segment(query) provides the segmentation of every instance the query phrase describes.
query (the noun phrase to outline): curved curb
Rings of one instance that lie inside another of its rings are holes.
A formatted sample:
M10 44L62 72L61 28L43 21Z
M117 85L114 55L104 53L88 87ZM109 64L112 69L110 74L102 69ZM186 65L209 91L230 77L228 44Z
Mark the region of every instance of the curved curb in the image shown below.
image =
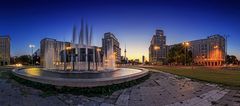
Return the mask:
M121 83L130 81L138 79L143 77L147 75L148 75L149 71L146 69L142 69L138 69L143 71L136 73L124 76L112 78L101 78L85 79L67 78L56 78L46 77L40 76L42 77L37 76L27 75L20 73L18 73L16 69L12 70L13 75L14 75L21 78L28 80L45 84L47 84L59 86L77 87L91 87L104 86L116 84L120 84Z

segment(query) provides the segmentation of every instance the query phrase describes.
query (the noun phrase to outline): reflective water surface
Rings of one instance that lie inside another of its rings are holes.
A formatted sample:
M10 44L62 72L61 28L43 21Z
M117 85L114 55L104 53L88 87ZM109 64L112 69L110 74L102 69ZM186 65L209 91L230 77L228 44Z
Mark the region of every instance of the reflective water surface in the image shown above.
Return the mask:
M87 79L104 78L112 78L121 77L142 72L142 70L137 69L121 68L119 70L107 72L91 73L60 73L48 71L45 71L39 68L29 68L27 69L23 69L16 71L17 73L25 75L35 76L39 76L55 78L66 78L83 79Z

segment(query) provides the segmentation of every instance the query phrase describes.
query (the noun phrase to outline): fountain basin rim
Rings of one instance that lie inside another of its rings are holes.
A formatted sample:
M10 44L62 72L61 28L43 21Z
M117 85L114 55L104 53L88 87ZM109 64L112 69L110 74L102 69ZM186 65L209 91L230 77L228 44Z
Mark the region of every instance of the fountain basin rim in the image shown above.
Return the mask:
M132 74L118 77L110 78L101 78L85 79L67 78L58 78L54 77L54 78L49 77L45 77L41 76L41 77L30 75L24 75L20 73L17 73L17 70L13 69L12 72L15 76L22 78L26 80L30 80L31 81L40 83L53 85L58 86L78 87L90 87L105 86L115 84L119 84L125 82L127 82L133 80L138 79L147 75L148 75L149 71L146 69L140 69L143 71L136 73Z
M22 76L33 77L41 79L44 79L49 80L47 79L52 80L71 80L75 81L75 80L90 81L94 81L92 80L97 81L95 80L99 81L112 80L113 78L98 78L84 79L78 78L80 79L72 78L61 78L51 77L39 76L27 75L20 73L15 72L19 70L13 69L15 70L12 70L14 74L17 74ZM136 75L142 74L146 72L148 72L148 70L144 69L140 68L142 69L138 69L143 71L141 72L132 74L118 77L116 77L113 79L119 79L123 78L127 77L125 78L130 77ZM82 74L80 73L75 73L78 74ZM87 72L86 73L87 73L92 74L88 72ZM82 72L83 73L84 73L86 72ZM66 74L68 74L67 72ZM95 73L91 73L93 74Z
M53 69L44 69L44 68L41 70L55 73L67 73L65 74L72 73L77 73L75 74L82 73L100 73L111 72L109 71L113 72L111 71L116 71L120 69L121 68L117 68L113 70L100 71L102 70L98 71L74 71L76 70L72 71L68 71Z

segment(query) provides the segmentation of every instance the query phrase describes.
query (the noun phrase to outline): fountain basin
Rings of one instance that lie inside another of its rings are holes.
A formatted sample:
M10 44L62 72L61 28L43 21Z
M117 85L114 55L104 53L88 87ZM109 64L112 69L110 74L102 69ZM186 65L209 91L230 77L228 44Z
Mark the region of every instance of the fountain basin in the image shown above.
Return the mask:
M146 69L136 69L124 68L120 68L116 70L107 72L85 72L75 73L77 72L71 73L65 73L54 71L55 72L49 71L47 71L40 68L30 68L26 69L16 69L12 70L12 72L15 76L28 80L45 84L49 84L58 86L77 87L93 87L110 85L123 83L126 82L138 79L147 75L148 75L148 70Z

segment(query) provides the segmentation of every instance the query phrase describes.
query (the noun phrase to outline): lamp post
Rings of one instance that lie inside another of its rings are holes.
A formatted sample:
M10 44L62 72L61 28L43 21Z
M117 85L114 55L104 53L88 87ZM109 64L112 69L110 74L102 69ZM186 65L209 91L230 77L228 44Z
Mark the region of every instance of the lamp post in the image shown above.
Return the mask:
M157 65L158 58L157 51L161 49L160 48L159 46L154 46L154 48L156 56L156 63Z
M29 47L31 50L32 54L31 58L32 56L32 66L34 64L33 57L33 50L35 47L35 45L31 44L30 43Z
M190 43L188 42L183 42L183 46L185 47L185 67L187 64L186 65L187 62L187 47L189 47Z

